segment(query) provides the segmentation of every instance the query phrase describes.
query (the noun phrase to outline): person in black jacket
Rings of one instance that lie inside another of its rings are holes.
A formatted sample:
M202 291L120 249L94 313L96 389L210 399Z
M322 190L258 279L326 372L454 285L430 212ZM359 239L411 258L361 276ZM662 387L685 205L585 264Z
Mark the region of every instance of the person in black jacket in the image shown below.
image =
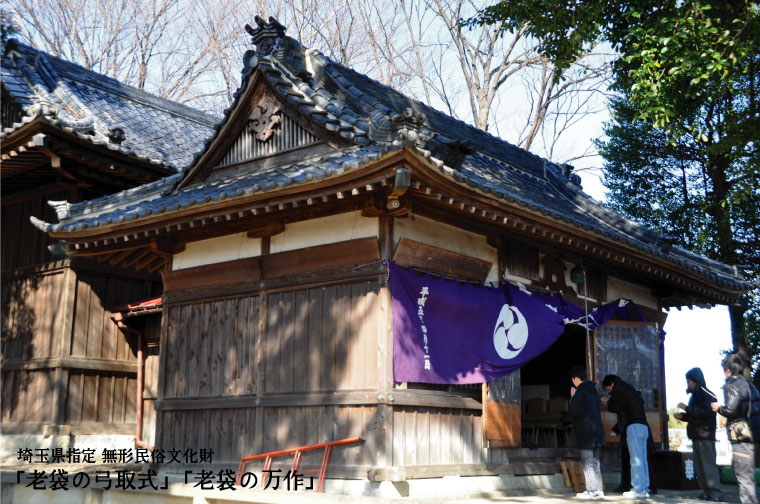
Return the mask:
M626 423L625 428L626 438L631 460L631 482L633 489L622 495L627 498L644 498L649 497L650 478L647 457L647 442L649 434L649 429L646 417L643 399L633 386L625 382L618 375L608 375L603 378L602 387L612 393L609 398L603 397L602 402L606 404L610 412L623 413Z
M753 441L760 441L760 392L743 377L744 361L738 354L730 354L723 360L722 365L726 378L724 389L725 406L715 402L711 403L711 409L727 419L727 428L732 448L732 468L739 484L740 502L744 504L750 503L758 504L757 491L754 476L755 457ZM752 435L752 440L746 441L732 439L732 432L736 424L742 420L748 421Z
M600 400L594 383L586 380L586 369L577 365L570 369L570 377L573 384L571 391L571 399L568 407L569 415L574 422L576 444L580 450L581 461L586 485L586 491L575 495L582 500L600 500L604 498L603 487L600 465L600 447L604 445L604 433L601 415Z
M686 373L687 387L687 393L692 395L688 405L679 402L678 408L683 409L684 413L674 414L675 418L687 422L687 436L692 440L695 474L704 493L698 498L709 501L721 502L720 476L716 461L715 435L716 429L716 413L712 410L710 405L717 397L707 388L703 373L697 366Z

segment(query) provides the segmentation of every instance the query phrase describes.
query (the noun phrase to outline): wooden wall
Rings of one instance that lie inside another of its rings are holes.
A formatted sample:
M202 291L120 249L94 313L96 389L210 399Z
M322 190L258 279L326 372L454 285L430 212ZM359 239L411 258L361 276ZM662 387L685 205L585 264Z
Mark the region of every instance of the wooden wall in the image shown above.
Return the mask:
M480 402L450 392L393 388L391 364L383 348L389 348L390 326L388 288L376 274L327 267L337 256L330 245L319 251L308 251L321 259L302 262L295 251L264 256L166 273L164 279L167 290L162 332L158 398L156 446L166 449L212 448L217 462L232 462L248 455L361 435L366 441L361 445L333 450L330 464L332 477L367 478L369 468L504 463L506 450L484 448ZM320 264L319 273L303 272L312 276L275 276L270 265ZM303 466L319 465L321 453L305 456ZM348 263L371 262L353 257L340 259Z
M354 447L335 451L330 460L338 465L371 465L378 445L379 422L371 420L378 415L377 408L356 404L366 400L366 394L324 402L325 397L336 393L377 390L378 281L374 278L311 288L293 288L238 297L170 305L167 310L161 383L160 435L156 445L166 448L212 448L220 460L234 460L253 453L359 435L369 435L365 448ZM304 464L319 463L317 454L304 459Z
M2 414L1 419L3 423L37 422L53 422L55 418L53 409L49 407L50 400L44 398L51 398L55 392L56 384L52 370L48 369L38 370L22 370L4 371L2 375Z
M68 342L69 348L64 351L73 356L132 361L136 360L135 350L129 347L124 333L120 331L110 318L110 308L131 302L148 298L153 295L154 287L151 281L118 277L111 277L101 274L79 271L76 277L76 293L74 313L73 330Z
M166 341L166 363L163 379L163 396L167 398L194 398L246 394L252 393L255 379L253 361L257 342L258 302L256 296L171 306L168 311L168 329Z
M373 389L377 387L377 304L378 284L375 280L356 283L333 285L305 290L295 290L269 295L267 305L266 344L264 360L264 393L278 393Z
M407 407L396 407L393 413L393 449L392 466L399 466L457 464L478 464L487 462L482 445L482 426L480 410Z
M136 376L132 373L108 373L100 371L93 371L71 370L68 374L68 382L65 421L68 425L80 422L98 422L118 424L134 424L136 412Z
M4 276L2 283L2 339L4 360L39 358L59 355L56 345L63 334L65 320L67 315L61 308L61 302L67 289L66 284L66 268L60 267L20 276Z
M109 308L148 297L156 293L158 284L150 277L129 278L125 272L81 261L64 260L12 271L2 276L2 414L3 430L39 434L41 426L54 426L60 431L87 433L133 433L135 428L136 376L136 353L134 337L128 337L111 321Z
M67 200L72 201L73 196L70 190L31 196L17 202L8 204L4 202L2 206L1 249L1 262L3 271L49 262L55 259L47 249L48 244L56 243L47 234L40 231L31 224L29 217L34 216L48 222L58 222L55 210L47 204L47 200ZM13 201L14 196L10 195L6 199L4 194L4 200Z

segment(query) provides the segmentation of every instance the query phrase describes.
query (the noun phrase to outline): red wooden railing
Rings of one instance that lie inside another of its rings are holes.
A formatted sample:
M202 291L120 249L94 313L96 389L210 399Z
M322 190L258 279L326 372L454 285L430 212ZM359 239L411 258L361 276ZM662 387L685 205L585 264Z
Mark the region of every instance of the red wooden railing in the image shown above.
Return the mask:
M241 458L236 475L236 485L240 485L245 465L250 461L265 459L264 470L262 478L262 487L266 484L273 458L286 455L295 454L291 468L291 474L295 474L300 463L301 455L304 452L325 448L320 470L308 470L303 472L319 472L317 492L322 492L325 478L327 465L331 451L333 447L365 442L362 437L354 437L333 441L283 450L264 453Z

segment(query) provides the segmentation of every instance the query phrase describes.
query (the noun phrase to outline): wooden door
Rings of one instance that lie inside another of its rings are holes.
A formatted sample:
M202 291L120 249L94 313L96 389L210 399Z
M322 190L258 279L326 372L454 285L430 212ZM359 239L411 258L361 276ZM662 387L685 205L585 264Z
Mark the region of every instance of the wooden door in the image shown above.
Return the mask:
M483 384L483 436L484 446L491 448L519 447L521 443L521 417L520 394L520 372L518 370L498 380Z

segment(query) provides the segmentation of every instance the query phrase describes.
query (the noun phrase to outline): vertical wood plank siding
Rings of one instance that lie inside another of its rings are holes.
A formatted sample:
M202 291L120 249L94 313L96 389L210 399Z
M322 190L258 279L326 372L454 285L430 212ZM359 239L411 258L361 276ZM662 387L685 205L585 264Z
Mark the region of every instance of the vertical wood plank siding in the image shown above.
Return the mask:
M2 283L2 343L4 360L46 357L56 355L56 345L63 330L65 313L59 309L59 302L63 296L65 275L63 270L57 270L47 273L19 278L4 279Z
M2 423L31 422L53 422L53 413L48 401L39 399L45 397L52 397L56 383L51 370L45 369L43 370L26 370L6 371L2 372L2 396L3 400L2 415Z
M210 448L214 450L214 461L236 461L246 455L362 435L366 439L377 439L381 434L382 423L377 420L377 407L345 406L299 406L289 407L176 410L160 412L162 439L158 445L164 449ZM331 451L330 465L373 466L376 462L376 443L365 443ZM323 452L304 453L301 466L320 465ZM255 422L258 408L262 410L264 431L257 429ZM282 458L283 464L290 464L292 460Z
M207 397L245 395L254 393L255 345L258 328L258 296L231 299L170 306L168 310L169 323L165 341L166 346L166 362L163 394L165 398Z
M289 117L281 113L281 122L272 135L266 142L262 142L257 139L254 132L250 128L252 121L248 121L248 127L244 128L242 132L220 162L219 166L246 161L284 151L319 143L319 139L303 128Z
M366 366L366 357L376 351L379 318L377 302L378 282L373 280L267 294L265 333L259 338L259 298L253 296L169 306L168 313L164 391L164 398L198 398L255 394L256 341L261 339L263 348L262 371L263 395L372 389L377 387L376 366ZM218 460L234 460L252 453L361 435L372 442L334 451L331 457L331 465L371 465L375 463L382 426L376 406L310 406L176 410L158 411L161 438L157 444L165 448L201 447L213 449ZM319 465L322 455L314 453L304 457L303 464ZM180 375L195 376L196 385L183 388Z
M367 365L366 355L377 348L377 339L379 319L377 299L379 288L377 281L366 281L348 284L333 285L303 290L272 294L268 296L264 364L264 393L313 392L325 392L341 390L373 389L377 387L377 373L376 366Z
M128 279L72 270L67 267L45 270L24 272L24 276L11 276L2 282L2 335L3 361L19 361L76 357L122 361L136 361L136 355L127 338L110 319L109 308L148 297L154 293L154 283L148 280ZM60 368L53 365L39 369L13 369L2 372L2 423L59 423L98 422L104 424L131 424L135 422L136 406L136 373ZM60 407L61 415L57 416L56 407Z
M77 278L73 331L70 337L70 356L126 360L132 361L136 359L135 353L128 345L124 335L110 319L109 308L150 297L152 293L152 282L140 280L129 280L79 272Z
M3 271L48 262L54 259L46 247L56 241L38 230L31 224L29 217L33 215L47 222L58 222L54 209L47 204L48 200L73 200L70 191L62 191L29 198L19 202L2 206L2 225L0 229L2 246L1 257Z
M286 291L268 295L264 343L264 394L374 389L377 383L376 366L366 366L366 357L376 349L379 320L377 302L378 285L375 280L307 289ZM164 398L235 396L255 393L255 361L258 324L258 296L228 299L169 306L164 392Z
M135 423L136 406L135 399L137 384L135 375L126 373L113 373L69 371L68 396L65 419L67 424L73 424L80 422L129 423Z

